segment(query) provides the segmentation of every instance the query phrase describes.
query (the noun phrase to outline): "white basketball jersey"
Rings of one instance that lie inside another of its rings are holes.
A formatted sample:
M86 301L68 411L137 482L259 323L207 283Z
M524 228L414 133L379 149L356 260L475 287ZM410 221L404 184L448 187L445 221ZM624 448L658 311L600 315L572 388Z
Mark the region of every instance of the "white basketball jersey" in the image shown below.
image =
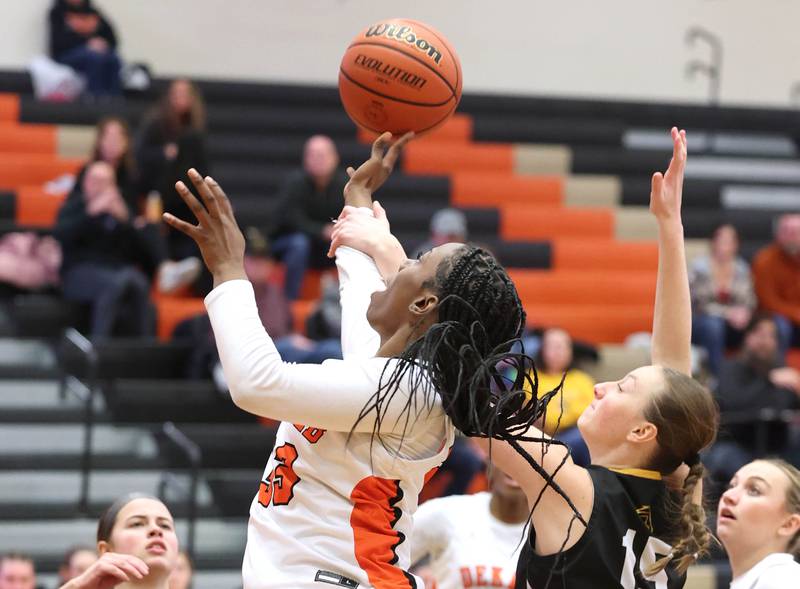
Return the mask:
M278 431L275 449L267 465L258 493L251 506L247 548L243 568L245 589L261 589L287 587L324 589L327 584L343 587L392 588L422 587L422 583L409 574L412 519L426 475L443 462L452 443L450 437L439 453L426 460L403 460L390 457L377 440L372 448L372 466L370 462L370 442L368 434L354 434L347 445L347 433L320 430L307 426L282 423Z
M402 381L394 403L388 403L381 437L371 435L375 414L370 412L357 431L349 435L361 412L378 388L384 368L390 371L394 360L374 357L380 341L365 319L372 292L385 287L372 260L360 252L342 247L337 250L342 306L342 341L344 360L329 360L320 365L284 365L259 321L250 284L244 281L229 281L215 288L206 300L232 399L247 411L281 420L275 443L251 507L243 569L243 589L324 589L329 586L370 589L422 588L422 582L410 574L412 521L425 480L445 459L454 440L454 429L437 400L414 413L403 435L402 409L409 394L407 381ZM307 418L315 423L296 423Z
M425 589L462 589L513 588L519 551L522 545L524 523L516 524L506 524L496 519L489 511L490 493L479 493L472 495L462 495L433 499L420 506L415 517L413 543L414 561L430 554L429 567L436 581L435 588L429 587Z

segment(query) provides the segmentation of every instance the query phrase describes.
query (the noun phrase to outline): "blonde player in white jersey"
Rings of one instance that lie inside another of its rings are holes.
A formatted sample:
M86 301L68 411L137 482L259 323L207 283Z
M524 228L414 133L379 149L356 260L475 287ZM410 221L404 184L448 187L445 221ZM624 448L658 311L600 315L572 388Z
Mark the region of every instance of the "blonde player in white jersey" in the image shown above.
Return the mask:
M523 543L523 530L529 514L526 495L512 478L495 468L489 474L490 492L482 492L470 495L453 495L430 500L420 506L415 516L414 535L412 539L412 562L416 563L426 557L430 558L424 569L417 572L426 580L426 589L479 589L500 588L513 589L519 551Z
M345 204L365 208L364 215L351 214L347 230L335 236L334 247L341 283L343 360L329 360L320 365L285 365L258 317L253 292L243 269L244 242L226 195L215 181L190 169L189 176L203 202L199 202L181 181L175 186L199 222L195 226L167 214L164 221L197 241L216 286L205 300L233 401L245 411L282 421L251 512L243 570L244 589L345 587L378 588L421 587L419 579L408 573L413 516L425 477L443 462L454 439L454 425L469 431L476 419L496 422L498 362L519 363L519 355L507 353L526 321L514 284L488 252L460 244L445 244L414 260L407 260L400 244L390 235L385 218L373 219L371 195L390 174L407 135L385 151L391 135L386 133L374 143L372 157L357 170L348 170L351 180L345 190ZM537 404L524 400L526 366L518 366L512 401L503 406L513 415L494 430L501 434L519 420L526 422L537 417ZM364 218L364 231L358 232L356 217ZM340 244L359 245L368 255ZM477 398L477 409L462 402Z

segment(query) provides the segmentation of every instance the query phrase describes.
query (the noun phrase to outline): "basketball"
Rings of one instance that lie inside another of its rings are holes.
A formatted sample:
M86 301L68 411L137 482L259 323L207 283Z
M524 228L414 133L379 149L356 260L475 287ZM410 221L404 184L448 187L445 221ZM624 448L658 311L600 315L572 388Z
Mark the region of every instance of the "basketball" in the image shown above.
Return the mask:
M388 19L371 25L360 32L346 50L340 66L339 79L339 90L342 103L350 118L360 127L376 133L391 131L395 136L412 130L418 135L432 130L450 117L459 103L462 87L462 76L459 58L446 38L432 27L417 21L405 19Z

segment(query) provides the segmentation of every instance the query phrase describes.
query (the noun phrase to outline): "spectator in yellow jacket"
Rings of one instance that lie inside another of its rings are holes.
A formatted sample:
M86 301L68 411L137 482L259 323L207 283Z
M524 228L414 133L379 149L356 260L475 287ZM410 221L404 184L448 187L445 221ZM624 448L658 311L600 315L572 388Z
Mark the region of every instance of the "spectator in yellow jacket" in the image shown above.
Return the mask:
M544 432L566 443L571 449L573 461L582 466L589 465L589 453L577 427L577 420L594 398L594 380L586 373L573 367L573 346L571 337L564 329L552 328L544 332L536 360L539 382L539 392L545 392L556 388L564 376L564 385L562 391L551 399L541 425Z

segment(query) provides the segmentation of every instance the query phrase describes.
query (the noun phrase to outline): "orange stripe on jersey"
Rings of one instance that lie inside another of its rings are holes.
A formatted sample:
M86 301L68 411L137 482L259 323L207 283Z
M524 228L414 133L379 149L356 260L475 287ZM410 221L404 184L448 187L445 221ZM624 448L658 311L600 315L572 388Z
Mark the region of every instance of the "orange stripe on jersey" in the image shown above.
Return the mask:
M354 488L350 497L353 504L350 522L354 537L354 553L357 562L366 573L371 584L377 589L413 589L417 587L414 577L407 572L395 566L397 560L396 549L405 539L405 534L394 529L403 512L397 506L404 495L398 481L371 476L360 481Z

